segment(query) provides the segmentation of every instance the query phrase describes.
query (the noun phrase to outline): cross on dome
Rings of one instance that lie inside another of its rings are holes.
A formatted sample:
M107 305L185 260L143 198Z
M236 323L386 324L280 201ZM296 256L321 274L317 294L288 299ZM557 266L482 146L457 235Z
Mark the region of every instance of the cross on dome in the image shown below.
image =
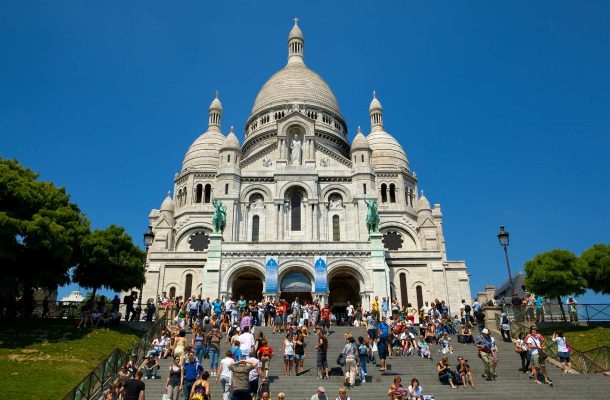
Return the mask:
M293 19L295 26L299 24L298 23L299 19L296 17Z

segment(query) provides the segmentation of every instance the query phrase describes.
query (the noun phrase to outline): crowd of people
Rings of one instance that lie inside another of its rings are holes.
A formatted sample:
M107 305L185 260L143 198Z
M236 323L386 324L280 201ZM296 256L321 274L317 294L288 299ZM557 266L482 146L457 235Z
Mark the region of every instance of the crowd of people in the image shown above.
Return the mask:
M143 386L128 381L165 378L166 399L177 400L180 395L185 399L210 400L210 384L221 386L223 400L256 399L270 399L269 365L278 352L282 358L284 376L303 374L306 340L311 334L315 337L316 370L318 379L329 379L328 344L331 322L366 328L366 335L356 337L345 334L345 344L336 362L344 368L345 386L336 399L350 399L345 389L354 387L358 375L362 384L366 384L373 364L382 373L387 370L387 358L415 356L432 361L437 358L436 371L440 382L455 389L460 387L476 389L475 380L468 360L459 355L455 366L450 365L448 356L457 350L452 338L457 336L458 343L475 345L484 366L486 380L495 380L498 361L496 341L485 326L485 316L478 301L469 304L463 299L458 314L452 315L444 301L427 302L418 310L410 304L401 307L396 299L375 297L368 312L358 305L348 304L343 318L337 320L327 305L320 305L317 301L300 303L298 297L290 304L283 299L254 302L243 299L212 300L193 297L184 301L180 298L169 299L163 294L157 301L162 308L175 307L170 326L165 328L153 342L145 360L138 364L134 358L125 366L118 384L108 395L108 399L117 400L110 393L126 394ZM533 326L533 332L517 341L516 347L522 358L524 372L531 364L533 380L539 384L538 373L542 373L545 383L550 383L541 356L545 343ZM413 376L407 388L403 386L398 375L387 391L392 400L421 399L424 395L418 379ZM255 332L256 326L271 326L273 334L283 335L281 349L272 349L262 331ZM558 332L556 341L564 352L566 368L570 368L566 339ZM160 371L158 358L170 358L174 361L167 371ZM324 387L320 386L311 400L328 398ZM285 393L279 392L276 398L285 399ZM226 350L221 360L220 356L223 345ZM187 339L186 331L191 330L191 338ZM122 396L124 400L138 399Z

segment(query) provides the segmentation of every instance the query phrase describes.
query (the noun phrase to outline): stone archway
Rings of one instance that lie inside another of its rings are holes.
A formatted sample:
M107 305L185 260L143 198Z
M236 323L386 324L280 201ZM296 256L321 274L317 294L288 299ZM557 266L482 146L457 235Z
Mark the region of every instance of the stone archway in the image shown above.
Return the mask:
M312 303L312 288L311 277L303 271L299 270L292 270L291 272L285 273L281 279L280 284L281 295L279 296L290 304L298 297L300 304L305 304L305 302Z
M262 278L258 269L245 267L246 268L241 268L235 272L232 278L231 289L231 296L236 299L243 295L245 299L249 301L252 300L260 301L263 297L263 276Z
M349 301L356 308L361 302L360 293L361 289L359 281L355 274L346 269L342 269L333 273L329 278L328 284L329 290L329 304L338 321L346 320L346 308Z

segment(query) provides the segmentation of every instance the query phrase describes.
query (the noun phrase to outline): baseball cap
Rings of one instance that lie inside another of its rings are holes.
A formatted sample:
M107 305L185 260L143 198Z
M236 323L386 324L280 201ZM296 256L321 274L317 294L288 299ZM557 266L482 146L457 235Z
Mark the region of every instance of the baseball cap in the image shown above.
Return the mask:
M318 386L318 391L322 393L325 393L325 388L321 386L319 388Z
M482 331L482 333L487 334L489 334L489 330L486 328L485 327Z

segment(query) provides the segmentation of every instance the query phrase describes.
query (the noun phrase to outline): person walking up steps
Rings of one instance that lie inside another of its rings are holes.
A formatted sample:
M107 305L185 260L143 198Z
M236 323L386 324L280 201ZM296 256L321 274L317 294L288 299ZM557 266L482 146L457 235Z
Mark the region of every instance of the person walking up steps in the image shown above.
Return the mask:
M367 369L368 360L369 360L370 349L365 340L361 335L358 339L358 352L360 371L361 380L361 384L366 383Z
M357 348L355 344L355 341L352 335L349 333L345 335L346 343L343 349L343 353L345 356L345 364L346 378L345 383L349 385L350 389L354 387L357 370L357 363L356 359L357 355Z
M217 372L213 372L216 374L216 378L215 383L218 384L220 380L223 396L223 400L230 400L230 394L232 371L231 373L230 367L234 362L232 353L229 349L225 354L225 358L220 361Z
M317 330L318 339L316 347L317 351L317 370L319 379L329 379L329 369L327 360L328 342L327 338L322 334L322 328L318 327Z

